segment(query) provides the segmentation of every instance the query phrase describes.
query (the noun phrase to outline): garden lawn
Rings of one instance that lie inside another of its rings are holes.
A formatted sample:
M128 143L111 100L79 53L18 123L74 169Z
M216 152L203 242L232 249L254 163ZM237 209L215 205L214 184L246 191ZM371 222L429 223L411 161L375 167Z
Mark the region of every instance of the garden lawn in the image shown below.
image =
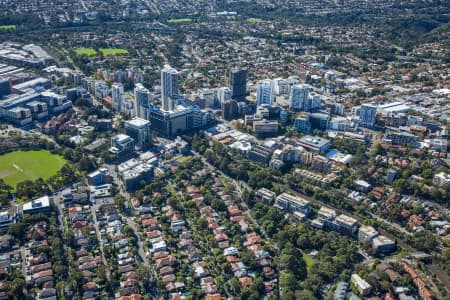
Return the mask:
M262 19L258 18L249 18L248 17L247 22L252 23L257 23L262 22Z
M181 18L177 19L172 19L168 20L168 23L187 23L192 22L192 19L188 18Z
M125 49L117 48L102 48L98 50L102 53L103 56L113 56L128 55L129 52Z
M55 175L62 167L67 162L64 158L58 155L55 155L47 151L30 150L32 151L14 151L0 156L0 176L6 183L14 188L16 187L17 183L27 180L35 180L39 178L46 180Z
M181 163L184 163L189 161L193 158L192 157L186 156L181 156L177 158L177 161Z
M14 30L16 29L16 25L0 25L0 30Z
M80 56L84 56L93 57L97 56L97 51L95 49L91 48L86 48L80 47L82 48L76 48L75 51L76 55Z
M310 269L315 262L315 260L310 256L306 253L305 254L302 250L303 258L306 264L307 270L311 270Z

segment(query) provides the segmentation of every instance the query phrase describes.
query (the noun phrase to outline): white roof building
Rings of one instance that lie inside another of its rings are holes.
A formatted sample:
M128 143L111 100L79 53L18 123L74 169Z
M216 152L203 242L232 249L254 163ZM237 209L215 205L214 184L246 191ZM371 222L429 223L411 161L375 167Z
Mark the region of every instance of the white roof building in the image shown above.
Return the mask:
M37 199L24 203L22 209L24 214L26 213L30 214L48 211L51 209L50 204L50 200L48 196L44 196Z

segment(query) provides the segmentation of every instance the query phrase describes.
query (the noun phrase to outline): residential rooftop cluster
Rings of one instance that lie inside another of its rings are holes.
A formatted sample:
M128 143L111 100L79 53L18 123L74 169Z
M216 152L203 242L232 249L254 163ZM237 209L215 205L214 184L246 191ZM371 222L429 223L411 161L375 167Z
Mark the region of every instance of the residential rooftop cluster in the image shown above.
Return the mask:
M206 299L211 300L234 299L449 299L450 214L449 209L450 174L449 147L450 92L447 24L449 9L444 2L344 1L154 1L20 1L0 0L0 37L0 280L0 299ZM31 157L49 156L49 162Z

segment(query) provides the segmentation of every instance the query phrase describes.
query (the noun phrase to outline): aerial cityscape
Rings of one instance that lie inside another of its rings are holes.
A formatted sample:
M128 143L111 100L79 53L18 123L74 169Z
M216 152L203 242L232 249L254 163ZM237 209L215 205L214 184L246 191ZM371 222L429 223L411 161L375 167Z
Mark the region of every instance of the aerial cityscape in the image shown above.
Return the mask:
M0 0L0 300L112 299L125 300L235 300L347 300L450 300L450 13L450 0L410 1L364 0L166 0Z

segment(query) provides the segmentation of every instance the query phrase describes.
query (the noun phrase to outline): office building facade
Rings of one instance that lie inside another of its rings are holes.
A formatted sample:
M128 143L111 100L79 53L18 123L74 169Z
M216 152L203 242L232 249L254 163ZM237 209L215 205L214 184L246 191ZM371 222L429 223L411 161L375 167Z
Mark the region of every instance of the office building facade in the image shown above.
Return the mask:
M222 107L223 103L224 103L229 100L231 100L231 90L227 87L222 87L217 90L217 98L221 107Z
M316 129L324 131L328 128L328 124L331 118L330 119L329 115L322 113L310 113L309 116L310 123L311 125L311 129L314 130Z
M310 214L311 210L311 207L310 202L298 196L296 196L286 193L282 193L276 198L275 203L276 206L281 208L291 213L298 212L300 212L306 215L306 216Z
M0 118L8 122L21 126L27 125L34 120L40 120L50 115L58 114L72 107L72 102L67 99L67 97L51 92L43 92L39 94L34 92L28 92L28 93L17 95L11 95L0 101Z
M117 111L121 111L122 109L122 105L124 98L124 88L122 84L116 83L117 84L113 84L111 88L112 94L112 103L113 109Z
M268 148L263 146L263 145L256 144L251 147L250 151L248 151L247 155L249 159L258 163L264 164L268 164L272 156L273 152L272 150Z
M144 149L151 145L151 125L149 121L141 118L136 117L132 119L124 122L125 133L134 139L136 147L140 149Z
M4 96L8 95L11 92L10 85L9 81L7 79L3 78L0 77L0 99Z
M295 110L308 111L308 98L313 89L312 86L304 84L298 84L291 87L289 107L290 109Z
M175 105L174 100L178 98L178 89L179 75L178 71L168 65L166 65L161 72L161 102L163 110L169 111L174 109Z
M367 127L371 127L375 125L376 119L377 110L377 106L372 104L362 104L360 108L359 114L360 120L359 125Z
M134 91L135 97L135 109L136 111L135 116L144 119L148 119L148 114L150 102L150 94L149 90L145 88L142 84L138 83L135 87Z
M110 152L115 155L117 156L134 151L135 147L135 143L134 139L129 136L125 134L119 134L111 138L111 145Z
M232 120L237 117L238 113L238 106L236 101L234 100L228 100L222 103L222 118L228 121Z
M239 69L235 69L230 72L230 80L231 98L235 100L245 100L246 94L246 92L247 71L237 68Z
M178 110L166 111L152 106L149 115L149 119L151 123L152 129L164 136L171 137L178 135L185 131L204 127L209 124L214 120L214 116L210 113L193 107L183 107L179 106Z
M267 79L265 80L258 81L256 91L256 98L257 105L267 104L271 105L274 102L275 98L275 85L273 80Z
M253 130L255 134L274 134L278 133L278 129L279 125L277 121L275 120L269 120L264 119L260 120L255 120L253 123Z
M302 113L295 118L294 123L294 127L298 132L307 134L310 133L311 129L311 124L310 120L309 115L308 113Z

